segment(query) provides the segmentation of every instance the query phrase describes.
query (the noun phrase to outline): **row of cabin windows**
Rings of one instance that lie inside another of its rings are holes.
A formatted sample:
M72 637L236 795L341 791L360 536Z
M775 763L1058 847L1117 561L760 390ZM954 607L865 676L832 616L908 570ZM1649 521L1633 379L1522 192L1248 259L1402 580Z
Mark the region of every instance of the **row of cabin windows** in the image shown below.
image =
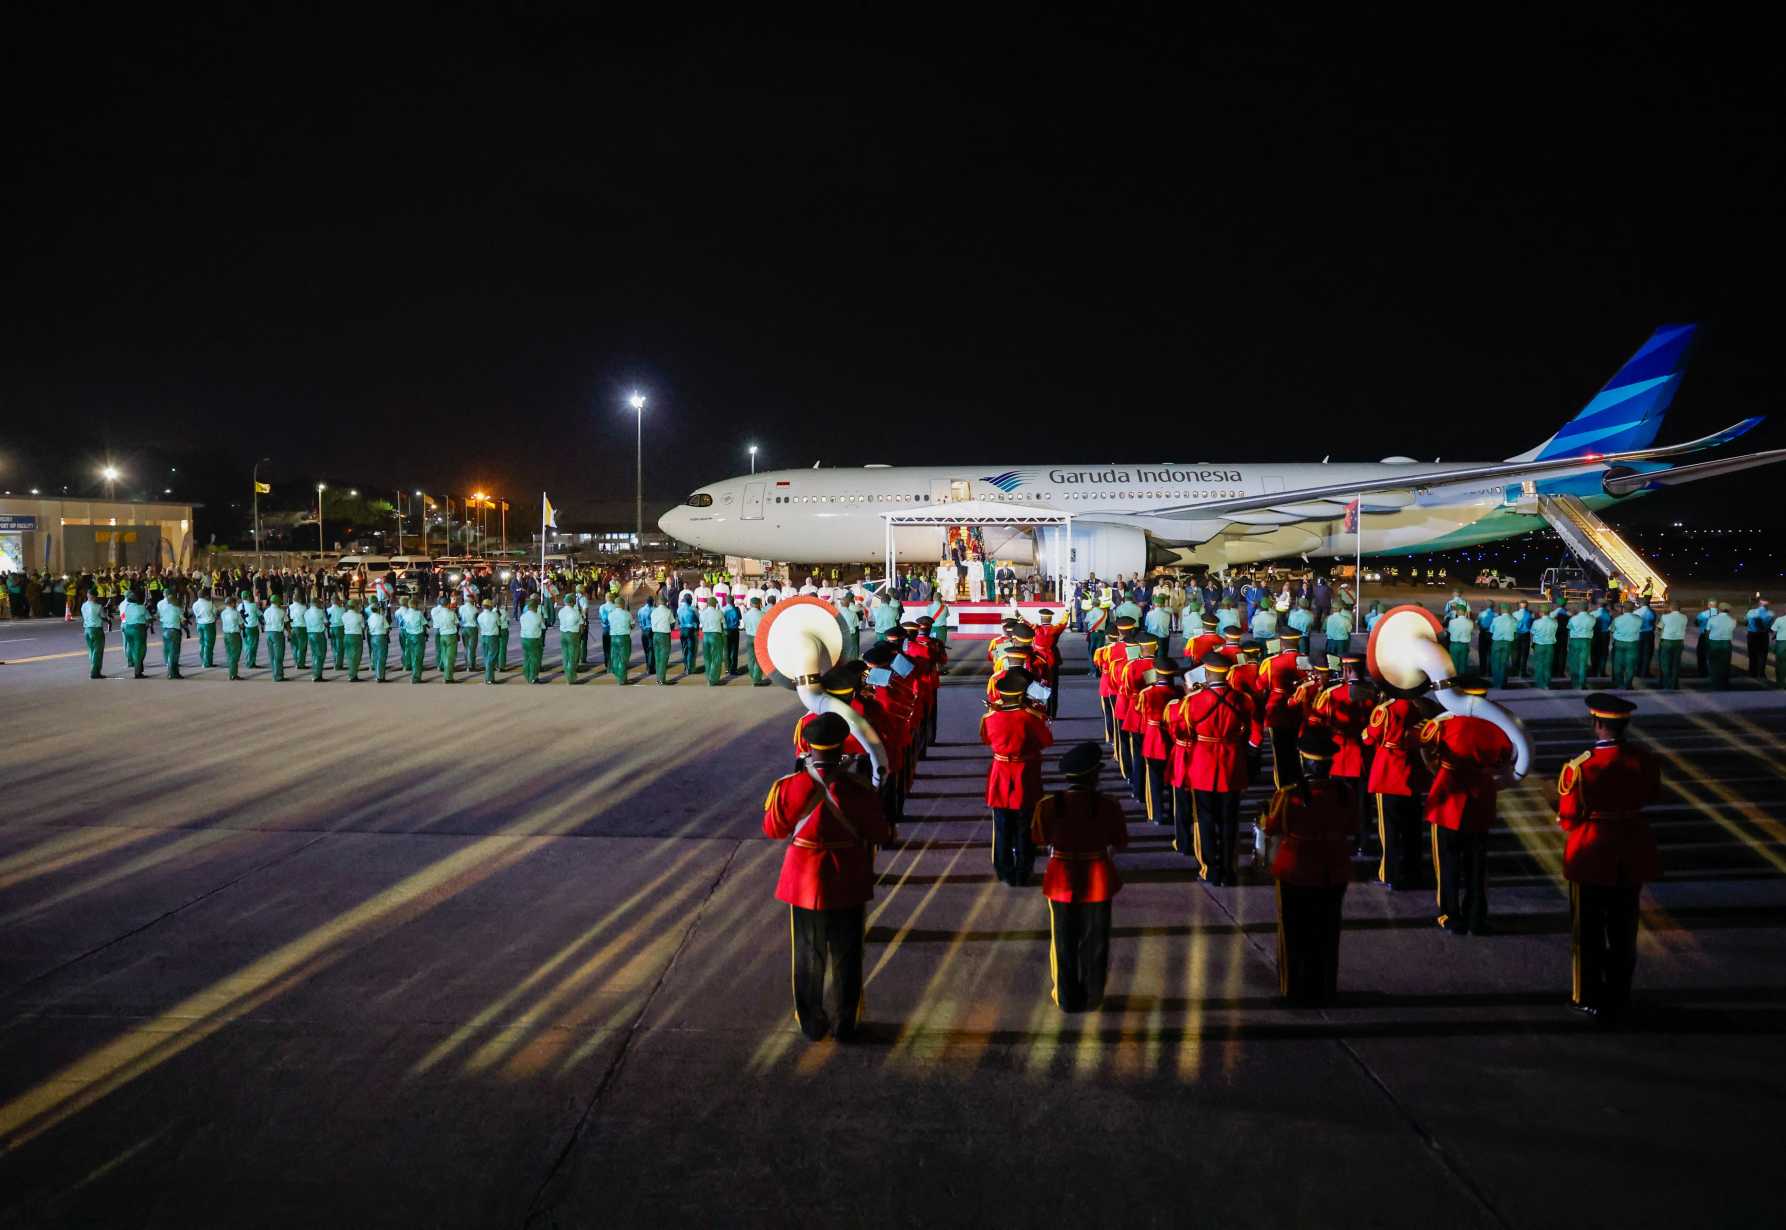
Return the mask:
M1246 494L1239 490L1197 490L1178 492L1122 492L1108 493L1087 491L1062 493L1062 500L1079 501L1097 499L1217 499L1238 498ZM775 496L772 502L784 504L821 502L854 503L873 503L929 502L930 497L923 495L877 495L857 494L834 496ZM1004 502L1040 502L1054 499L1053 493L1019 493L1001 496ZM702 506L711 503L711 496L697 496L690 500L691 505Z

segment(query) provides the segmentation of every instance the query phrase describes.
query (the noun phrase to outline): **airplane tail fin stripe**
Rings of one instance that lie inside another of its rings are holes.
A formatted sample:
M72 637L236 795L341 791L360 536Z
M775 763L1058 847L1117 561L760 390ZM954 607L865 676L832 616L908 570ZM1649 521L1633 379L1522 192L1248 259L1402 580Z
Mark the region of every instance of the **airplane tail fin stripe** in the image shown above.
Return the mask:
M1677 324L1660 327L1569 423L1539 447L1510 460L1547 460L1583 454L1629 451L1648 447L1658 435L1664 416L1677 391L1697 325Z

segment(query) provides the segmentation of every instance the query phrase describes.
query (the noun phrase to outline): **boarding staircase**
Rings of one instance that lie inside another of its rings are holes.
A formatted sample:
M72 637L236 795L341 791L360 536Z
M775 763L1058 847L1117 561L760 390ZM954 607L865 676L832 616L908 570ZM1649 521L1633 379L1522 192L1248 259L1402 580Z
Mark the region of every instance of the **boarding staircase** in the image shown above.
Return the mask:
M1610 577L1615 575L1621 579L1623 592L1631 594L1644 593L1647 584L1649 595L1656 601L1666 600L1669 584L1630 544L1575 496L1566 494L1545 494L1537 497L1538 511L1557 533L1572 553Z

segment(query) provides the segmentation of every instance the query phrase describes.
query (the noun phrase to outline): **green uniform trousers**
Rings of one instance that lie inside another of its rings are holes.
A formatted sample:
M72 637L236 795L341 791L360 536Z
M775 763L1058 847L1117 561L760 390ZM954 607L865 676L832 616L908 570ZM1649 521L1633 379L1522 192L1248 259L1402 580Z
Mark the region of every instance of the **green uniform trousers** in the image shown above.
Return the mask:
M214 667L214 655L216 623L196 624L199 658L201 667L208 669Z
M178 628L162 630L162 643L166 677L170 679L181 678L179 660L182 634Z
M1786 640L1777 641L1774 651L1775 665L1775 680L1778 687L1786 690Z
M746 655L748 672L754 686L762 685L765 681L757 654L753 636L743 644L743 651ZM859 658L859 652L851 655L844 660L848 661ZM856 634L846 634L846 639L856 639Z
M89 663L90 677L96 679L101 677L102 673L103 656L105 651L105 633L103 628L85 628L85 639Z
M456 681L455 674L457 663L457 635L437 634L437 665L443 672L443 682L452 683Z
M1491 645L1490 668L1492 686L1498 689L1505 688L1515 642L1509 641L1493 641Z
M308 637L304 628L295 626L290 629L289 635L290 646L294 668L301 671L306 668L308 659Z
M460 639L465 649L467 672L472 672L478 669L479 662L480 634L475 626L462 626Z
M1732 645L1729 640L1709 642L1707 653L1707 670L1713 690L1729 690L1732 653Z
M860 658L860 633L858 629L854 631L846 631L844 635L844 661L852 661ZM753 675L753 679L757 679L758 675Z
M611 635L608 639L609 650L608 665L610 672L620 684L628 683L628 673L630 669L631 647L630 635L624 636Z
M1453 666L1454 674L1461 675L1469 673L1469 642L1448 642L1448 647Z
M388 658L389 632L370 636L370 663L375 681L385 681Z
M1530 648L1531 671L1535 686L1545 689L1552 688L1554 653L1556 647L1554 643L1533 643Z
M720 632L703 632L702 637L701 650L706 678L710 686L717 685L721 682L723 676L724 634Z
M312 681L323 681L329 648L327 630L319 632L310 632L308 636L311 661Z
M670 665L672 638L672 633L654 631L652 635L652 666L659 683L667 685Z
M1685 642L1681 639L1666 639L1659 642L1658 651L1658 663L1661 687L1668 690L1678 689L1681 665Z
M576 681L577 672L581 664L578 654L579 642L582 634L578 632L566 632L561 629L560 639L563 674L566 682L573 685Z
M1567 646L1566 669L1572 687L1578 690L1584 690L1587 686L1591 658L1592 638L1580 637L1569 638Z
M490 650L489 642L494 640L494 637L485 638L483 661L483 683L492 684L496 682L496 674L497 668L495 656Z
M498 670L508 670L507 653L510 634L508 628L502 628L495 637L495 652L497 660Z
M1616 690L1626 690L1632 687L1636 671L1638 651L1638 642L1613 640L1610 647L1610 668L1611 686Z
M266 637L273 682L284 681L285 653L285 634L280 631L269 631Z
M242 633L224 633L225 650L228 668L228 678L234 680L239 678L239 669L242 653Z
M425 660L425 632L411 635L407 635L406 664L411 674L412 683L420 683L424 672Z
M328 641L333 651L334 661L334 669L338 671L342 670L345 650L345 639L344 628L339 625L328 627L327 633Z
M521 643L523 678L529 683L538 682L543 656L543 638L530 638L522 637Z
M261 635L258 627L249 628L245 627L242 633L248 669L258 669L258 655Z
M343 639L348 672L350 681L357 681L360 668L364 638L363 634L344 634Z

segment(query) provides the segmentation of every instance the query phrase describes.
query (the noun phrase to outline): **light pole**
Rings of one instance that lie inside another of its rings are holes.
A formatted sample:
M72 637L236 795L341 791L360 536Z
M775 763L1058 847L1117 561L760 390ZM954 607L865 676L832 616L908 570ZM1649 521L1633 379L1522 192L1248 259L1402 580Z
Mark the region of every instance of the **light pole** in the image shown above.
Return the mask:
M316 487L318 498L318 508L319 565L321 561L321 557L325 552L323 538L323 493L327 484L319 482Z
M264 554L261 543L260 525L258 515L258 496L262 487L258 480L258 464L268 463L271 459L263 457L254 464L251 473L253 496L254 538L257 556L257 570L264 572Z
M488 497L486 493L479 491L472 494L473 506L476 510L476 535L474 553L481 556L484 552L484 510L488 503Z
M756 471L756 459L758 448L755 444L748 446L748 451L750 459L750 471L753 475Z
M114 466L108 465L102 469L102 476L107 484L108 492L108 500L115 499L115 482L120 476L119 472Z
M422 537L421 554L424 559L429 558L428 551L428 501L421 489L415 489L414 494L421 502L419 512L419 519L422 526Z
M647 398L635 390L629 397L629 403L635 411L636 419L636 473L635 496L635 552L642 552L643 546L642 519L642 414Z

